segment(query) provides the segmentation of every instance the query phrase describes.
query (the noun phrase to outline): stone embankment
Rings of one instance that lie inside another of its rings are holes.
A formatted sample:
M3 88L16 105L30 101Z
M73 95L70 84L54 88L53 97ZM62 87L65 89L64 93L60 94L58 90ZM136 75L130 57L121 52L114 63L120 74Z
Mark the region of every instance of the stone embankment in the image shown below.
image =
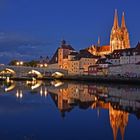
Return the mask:
M84 75L78 76L80 75L74 75L72 76L66 76L58 78L52 77L47 77L50 79L55 79L66 80L81 81L94 82L109 83L123 83L130 84L128 83L133 84L140 84L140 78L136 77L130 78L130 77L114 76L98 76Z
M57 80L55 79L60 80L64 80L79 81L92 82L107 83L114 83L118 84L116 83L122 84L120 83L129 84L140 84L140 77L132 77L116 76L99 76L83 75L66 75L68 76L58 77L53 77L51 76L39 78L29 77L12 77L8 80L13 80L19 81L19 80L23 81L30 80ZM0 79L1 80L6 80L8 79Z

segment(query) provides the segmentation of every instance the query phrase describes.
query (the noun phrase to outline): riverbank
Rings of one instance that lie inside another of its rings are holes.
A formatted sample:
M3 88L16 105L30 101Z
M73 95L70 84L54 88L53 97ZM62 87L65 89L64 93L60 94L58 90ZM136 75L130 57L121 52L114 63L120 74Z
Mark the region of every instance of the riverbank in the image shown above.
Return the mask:
M76 81L83 82L81 81L87 82L91 82L106 83L114 83L118 84L116 83L123 84L140 84L140 78L134 77L133 78L127 77L111 76L99 76L83 75L69 75L71 76L66 75L68 76L58 77L51 77L51 76L39 78L27 77L11 77L10 80L20 81L24 81L29 80L29 81L36 80L63 80ZM1 77L0 81L3 81L7 79L2 79Z
M119 83L124 84L122 83L127 84L140 84L140 78L135 78L137 77L133 78L127 77L111 76L99 76L83 75L79 76L81 75L75 75L73 76L66 76L57 78L55 77L46 77L46 79L50 79L52 80L56 79L63 80L80 81L94 82L105 83L116 83L116 84L118 83L121 84Z

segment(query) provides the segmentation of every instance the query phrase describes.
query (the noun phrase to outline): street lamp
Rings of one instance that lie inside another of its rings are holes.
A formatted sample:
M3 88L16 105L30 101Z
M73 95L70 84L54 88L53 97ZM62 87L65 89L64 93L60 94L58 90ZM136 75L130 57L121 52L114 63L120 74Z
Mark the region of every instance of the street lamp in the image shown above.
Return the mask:
M17 61L16 64L18 66L22 66L23 65L23 61Z

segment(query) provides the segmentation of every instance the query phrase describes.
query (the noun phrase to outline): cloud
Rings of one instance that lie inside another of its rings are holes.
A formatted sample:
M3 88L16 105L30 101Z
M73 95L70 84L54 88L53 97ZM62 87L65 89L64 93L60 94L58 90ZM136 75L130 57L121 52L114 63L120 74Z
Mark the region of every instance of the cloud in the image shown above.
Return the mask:
M31 60L32 59L39 58L39 56L44 55L42 56L47 56L49 52L50 51L48 51L51 45L51 44L45 41L34 39L33 39L30 37L25 36L14 33L10 33L0 32L0 63L7 63L13 59Z

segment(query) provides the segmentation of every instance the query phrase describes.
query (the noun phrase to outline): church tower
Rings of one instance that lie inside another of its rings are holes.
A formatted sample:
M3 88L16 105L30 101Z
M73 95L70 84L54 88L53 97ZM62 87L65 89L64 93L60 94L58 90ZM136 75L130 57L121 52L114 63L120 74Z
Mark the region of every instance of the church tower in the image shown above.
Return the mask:
M111 52L113 52L115 50L121 49L130 48L129 34L126 26L125 21L124 13L123 11L122 20L121 27L119 27L118 21L118 17L117 10L115 10L114 21L114 23L111 31L110 40Z
M122 41L123 44L122 44L123 48L130 48L130 44L129 35L125 22L125 15L123 11L122 17L121 30L123 39L123 43Z

